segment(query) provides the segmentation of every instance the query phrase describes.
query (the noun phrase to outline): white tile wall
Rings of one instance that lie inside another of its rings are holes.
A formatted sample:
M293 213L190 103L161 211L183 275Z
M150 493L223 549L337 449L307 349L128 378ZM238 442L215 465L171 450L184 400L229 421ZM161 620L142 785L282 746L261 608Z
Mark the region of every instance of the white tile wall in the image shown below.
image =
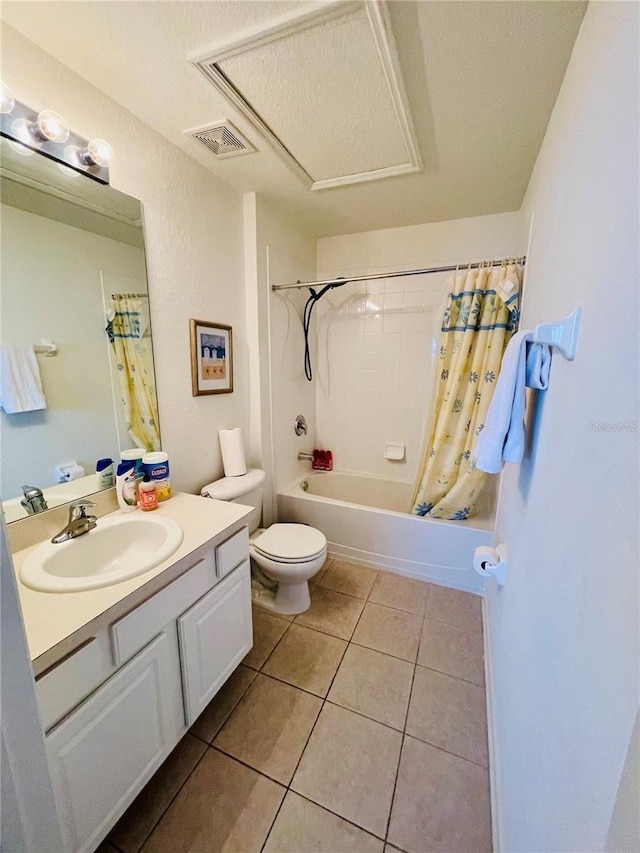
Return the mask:
M335 468L383 476L389 479L411 482L416 478L431 392L433 338L437 335L446 287L446 276L415 276L393 281L347 286L324 297L317 307L320 350L326 345L326 357L320 360L317 389L317 442L320 449L332 449ZM384 458L385 441L405 443L406 453L404 461L391 461Z
M320 358L316 394L317 446L334 451L335 468L382 476L398 481L414 482L419 470L426 422L431 410L432 353L446 299L448 274L433 274L347 285L326 295L317 307ZM317 271L320 278L433 266L522 253L525 243L521 219L517 212L319 239L317 251ZM384 460L384 441L404 442L407 450L404 462Z
M301 478L309 469L308 463L298 461L297 456L298 451L310 452L315 446L315 394L313 384L306 380L304 372L304 339L301 316L307 295L305 290L293 290L270 294L269 311L269 339L271 374L271 411L272 445L275 487L280 490L297 478ZM280 251L269 246L269 280L281 282L312 279L315 274L313 268L305 268L299 260L290 258ZM307 436L296 436L294 429L294 420L300 413L304 416L308 425Z

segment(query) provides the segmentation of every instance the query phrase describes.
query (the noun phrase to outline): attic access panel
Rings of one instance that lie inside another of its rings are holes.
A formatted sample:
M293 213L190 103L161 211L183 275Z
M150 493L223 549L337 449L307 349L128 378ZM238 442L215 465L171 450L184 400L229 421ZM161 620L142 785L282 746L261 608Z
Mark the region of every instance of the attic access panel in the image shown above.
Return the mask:
M357 183L420 170L422 165L386 7L382 2L343 2L289 17L267 29L262 29L193 60L196 67L312 190Z

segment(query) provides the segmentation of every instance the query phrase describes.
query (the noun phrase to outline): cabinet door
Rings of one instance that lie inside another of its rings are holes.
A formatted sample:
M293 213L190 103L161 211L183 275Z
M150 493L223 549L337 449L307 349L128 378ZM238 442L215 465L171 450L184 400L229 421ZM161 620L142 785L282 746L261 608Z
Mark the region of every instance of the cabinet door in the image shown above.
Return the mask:
M185 710L188 726L194 721L231 674L252 646L251 592L249 560L247 560L178 619Z
M46 748L63 833L68 851L92 851L110 827L134 798L175 744L183 723L177 636L174 631L162 633L55 728L46 739Z

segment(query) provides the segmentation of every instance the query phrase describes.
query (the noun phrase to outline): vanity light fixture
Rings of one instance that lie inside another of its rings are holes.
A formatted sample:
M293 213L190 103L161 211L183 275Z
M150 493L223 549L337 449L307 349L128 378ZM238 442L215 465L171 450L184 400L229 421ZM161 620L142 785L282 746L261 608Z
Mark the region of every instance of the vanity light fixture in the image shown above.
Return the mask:
M12 147L21 154L40 153L78 174L83 174L103 184L109 184L109 175L108 168L113 159L113 151L110 145L102 139L95 138L88 141L71 131L65 119L57 112L47 109L36 112L24 104L16 100L10 88L2 81L2 92L0 104L0 135L7 138Z
M38 141L49 141L59 143L63 143L67 141L69 137L70 131L68 124L60 114L52 110L43 110L38 115L37 120L30 128L31 132Z
M78 178L80 175L80 173L74 169L73 169L62 163L58 163L58 169L69 178Z
M15 98L10 88L3 82L1 82L0 111L1 114L9 114L13 111L15 104Z
M11 148L18 154L25 157L34 155L35 151L21 143L16 142L8 138L8 143Z
M79 160L86 165L96 165L108 168L113 159L113 150L109 144L105 140L98 138L90 140L86 148L77 153Z

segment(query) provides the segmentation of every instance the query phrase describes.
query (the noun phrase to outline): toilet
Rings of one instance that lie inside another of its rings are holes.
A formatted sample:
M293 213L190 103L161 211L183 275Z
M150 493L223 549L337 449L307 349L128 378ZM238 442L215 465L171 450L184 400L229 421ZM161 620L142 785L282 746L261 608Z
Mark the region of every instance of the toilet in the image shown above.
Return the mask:
M282 614L293 614L302 613L310 607L309 579L315 575L325 562L327 553L327 540L323 533L308 525L293 523L276 523L265 529L260 527L265 472L259 469L249 469L245 475L220 478L201 489L202 496L219 500L233 502L253 507L253 513L249 516L250 554L252 565L252 594L255 601L261 606Z

